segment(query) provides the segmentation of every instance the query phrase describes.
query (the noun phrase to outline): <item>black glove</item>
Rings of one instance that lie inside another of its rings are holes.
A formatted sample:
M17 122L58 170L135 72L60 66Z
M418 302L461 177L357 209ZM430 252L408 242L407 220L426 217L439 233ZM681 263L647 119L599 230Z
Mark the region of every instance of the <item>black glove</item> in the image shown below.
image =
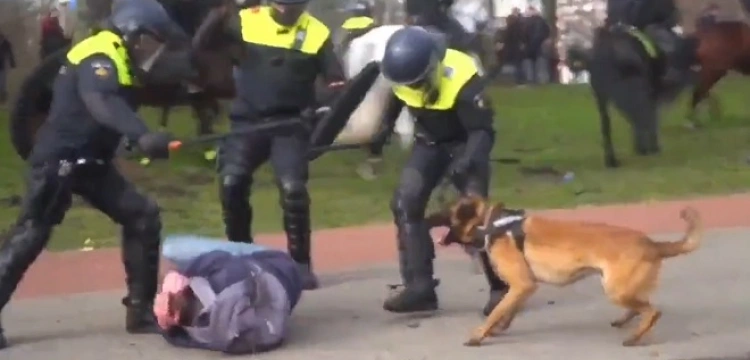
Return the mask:
M449 175L453 177L463 177L467 175L471 169L472 165L472 160L465 157L458 157L451 165L450 171Z
M148 133L140 137L137 142L139 148L151 159L165 159L169 158L169 144L174 138L170 133L164 132L151 132L153 133Z

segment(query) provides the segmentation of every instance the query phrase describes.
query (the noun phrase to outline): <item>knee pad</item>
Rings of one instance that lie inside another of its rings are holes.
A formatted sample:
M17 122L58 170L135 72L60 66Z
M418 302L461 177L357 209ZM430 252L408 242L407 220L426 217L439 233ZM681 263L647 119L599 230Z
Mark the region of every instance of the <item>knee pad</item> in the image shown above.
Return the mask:
M296 180L286 180L282 179L279 184L281 193L281 205L284 210L291 211L307 211L309 207L310 201L309 195L306 184L302 181Z
M148 199L141 209L141 210L134 214L131 219L123 224L123 233L125 238L137 238L141 241L150 242L160 242L160 233L162 228L161 213L159 205L152 199Z
M220 197L222 204L225 208L231 207L239 201L248 201L249 193L249 188L251 184L249 178L245 176L226 175L221 177L220 192Z
M391 210L396 221L421 221L424 216L424 211L426 207L426 203L420 200L418 196L412 195L408 191L397 190L392 197L390 205Z

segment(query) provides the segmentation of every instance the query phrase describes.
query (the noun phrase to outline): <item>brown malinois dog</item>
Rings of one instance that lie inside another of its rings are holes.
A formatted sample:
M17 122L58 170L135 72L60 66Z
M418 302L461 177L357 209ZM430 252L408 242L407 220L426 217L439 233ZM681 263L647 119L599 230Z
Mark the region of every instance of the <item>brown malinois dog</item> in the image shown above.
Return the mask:
M494 309L483 324L476 329L464 346L477 346L496 329L502 331L509 327L518 310L535 291L541 282L563 286L571 284L593 274L600 274L605 293L613 303L628 310L623 317L611 322L611 326L620 328L637 316L641 316L640 324L630 337L622 343L626 346L636 345L654 326L662 314L648 300L657 285L657 280L663 259L691 252L698 248L703 233L699 213L691 208L682 209L681 216L688 224L687 232L682 240L674 242L655 242L642 232L631 229L604 224L553 220L526 214L523 210L507 209L501 202L491 206L484 198L466 197L459 200L447 210L428 216L427 221L431 227L445 226L450 230L438 243L445 245L456 243L474 246L488 252L498 275L510 285L510 291Z

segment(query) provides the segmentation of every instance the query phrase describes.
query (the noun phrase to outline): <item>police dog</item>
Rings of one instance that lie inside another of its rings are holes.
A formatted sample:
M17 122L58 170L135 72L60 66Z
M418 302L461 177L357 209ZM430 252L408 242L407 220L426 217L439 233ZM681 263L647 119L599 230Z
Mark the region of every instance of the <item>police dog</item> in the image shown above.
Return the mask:
M525 214L523 210L508 209L501 202L494 205L479 197L461 198L447 210L428 216L427 221L430 227L448 226L449 231L438 243L442 245L457 243L476 246L488 252L499 276L509 283L510 289L506 296L494 309L483 324L474 330L465 346L477 346L496 329L502 331L509 327L518 310L535 291L540 282L563 286L571 284L591 274L600 274L605 293L613 303L628 310L623 316L611 322L611 326L620 328L637 316L641 316L640 324L630 337L621 344L625 346L637 345L645 334L649 332L662 314L650 303L649 298L656 286L662 260L691 252L698 248L702 237L702 227L699 213L691 208L682 209L681 216L687 223L687 231L682 240L674 242L655 242L642 232L626 228L603 224L554 220Z

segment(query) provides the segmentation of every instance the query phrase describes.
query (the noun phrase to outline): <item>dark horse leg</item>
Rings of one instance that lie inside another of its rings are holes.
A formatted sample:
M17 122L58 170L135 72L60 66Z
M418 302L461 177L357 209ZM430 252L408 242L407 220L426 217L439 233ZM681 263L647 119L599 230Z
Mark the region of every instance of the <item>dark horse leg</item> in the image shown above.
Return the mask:
M639 75L624 76L607 85L611 90L611 98L614 103L628 121L632 129L635 152L639 155L652 155L660 152L658 132L659 127L658 120L658 108L656 96L654 96L654 85L648 75Z
M698 121L696 113L696 108L699 103L705 99L708 98L712 115L718 112L718 102L710 95L710 91L715 84L727 74L727 70L718 70L703 68L702 67L698 75L698 80L693 90L690 105L687 116L688 124L691 128L697 128L701 125Z
M592 82L592 88L600 118L600 129L603 142L602 144L604 153L605 166L609 168L614 168L619 167L620 163L616 156L613 144L612 137L611 120L608 107L609 103L609 98L603 89Z
M220 110L220 106L218 100L213 98L200 96L200 94L194 94L190 101L190 104L197 122L197 131L198 135L205 135L214 133L213 127L214 123L219 116Z
M171 110L171 106L167 105L168 106L162 106L161 109L160 124L161 128L166 129L168 128L169 117Z

